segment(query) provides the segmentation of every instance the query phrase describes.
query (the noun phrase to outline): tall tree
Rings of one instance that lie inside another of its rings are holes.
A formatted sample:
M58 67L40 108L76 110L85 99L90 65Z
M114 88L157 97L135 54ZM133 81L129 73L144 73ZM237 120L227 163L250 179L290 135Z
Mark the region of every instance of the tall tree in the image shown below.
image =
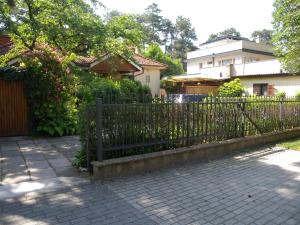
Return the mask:
M252 36L251 34L251 39L254 41L258 40L260 42L267 44L271 44L272 42L272 30L262 29L264 30L259 30L253 31Z
M240 32L236 30L236 29L232 27L232 28L225 29L225 30L215 34L211 34L208 39L207 42L209 41L213 41L218 39L221 38L225 37L230 36L240 37L241 36Z
M161 26L162 38L163 38L162 41L164 46L165 52L166 53L170 53L168 54L172 55L173 47L175 36L176 29L174 25L171 20L167 19L164 18L162 21L162 28Z
M182 16L178 16L176 20L175 29L176 27L176 34L174 44L174 50L173 57L175 58L179 58L184 66L184 67L186 71L186 53L193 50L197 49L193 42L197 40L197 36L195 30L195 28L193 28L189 18L184 17Z
M274 9L273 16L274 20L273 24L274 28L274 34L273 41L275 53L283 64L286 70L293 72L299 72L300 70L300 16L300 0L276 0L274 4Z
M148 33L149 40L147 41L150 43L155 42L161 44L162 44L161 38L160 37L160 33L162 29L162 23L163 17L159 14L161 14L161 11L156 3L153 3L146 8L144 13L141 18L147 29Z

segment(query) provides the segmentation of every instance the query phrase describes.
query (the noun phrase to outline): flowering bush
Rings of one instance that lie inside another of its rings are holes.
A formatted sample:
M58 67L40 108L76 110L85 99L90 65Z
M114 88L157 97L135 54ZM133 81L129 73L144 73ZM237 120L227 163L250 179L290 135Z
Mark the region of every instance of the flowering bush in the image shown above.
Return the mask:
M32 51L26 53L23 57L23 61L27 70L27 77L25 78L26 86L28 89L28 100L31 112L31 119L32 125L38 132L47 134L53 136L59 136L73 134L76 132L76 115L77 111L76 106L76 100L75 93L77 89L77 79L73 73L73 69L70 63L71 57L66 57L58 50L47 45L42 45Z

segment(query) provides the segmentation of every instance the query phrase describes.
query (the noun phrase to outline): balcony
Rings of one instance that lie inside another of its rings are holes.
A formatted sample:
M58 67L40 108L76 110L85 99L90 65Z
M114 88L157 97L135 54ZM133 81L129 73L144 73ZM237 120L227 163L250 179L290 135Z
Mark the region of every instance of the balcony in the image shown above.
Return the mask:
M276 74L284 72L281 67L280 61L276 60L267 60L265 61L261 61L242 64L233 64L226 66L222 66L203 68L201 69L199 74L204 78L218 79L231 78L229 77L240 76L256 75L269 74Z
M235 65L233 65L231 73L231 76L241 76L252 75L271 74L275 74L282 73L283 71L280 62L277 60L267 60L265 61L261 61L243 64Z

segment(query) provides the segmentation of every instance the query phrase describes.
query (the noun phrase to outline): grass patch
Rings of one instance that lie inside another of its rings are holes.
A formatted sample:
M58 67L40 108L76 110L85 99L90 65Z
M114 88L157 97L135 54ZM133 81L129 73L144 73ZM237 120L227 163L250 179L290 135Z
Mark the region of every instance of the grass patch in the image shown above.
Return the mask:
M300 138L295 138L297 139L293 139L276 144L278 145L278 146L294 150L296 150L300 151Z

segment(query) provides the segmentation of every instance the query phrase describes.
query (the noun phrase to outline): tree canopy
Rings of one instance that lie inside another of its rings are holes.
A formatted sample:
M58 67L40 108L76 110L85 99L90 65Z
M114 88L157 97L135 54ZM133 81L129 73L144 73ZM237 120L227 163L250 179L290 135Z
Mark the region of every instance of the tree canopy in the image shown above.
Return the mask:
M256 30L252 32L251 39L254 41L259 40L259 42L267 44L272 44L272 30L262 29L264 30Z
M286 70L293 72L299 72L300 70L300 16L300 0L276 0L274 4L274 9L273 16L274 20L273 24L274 28L274 32L273 41L275 53L283 64Z
M208 39L207 42L209 41L213 41L218 39L221 38L229 36L241 37L241 36L240 32L236 30L236 29L232 27L232 28L225 29L225 30L215 34L211 34Z
M12 37L15 45L32 50L40 43L46 43L67 53L73 53L83 55L94 53L100 54L104 52L115 51L119 52L121 48L125 49L130 45L138 45L142 36L142 31L138 28L140 27L131 16L123 16L119 18L114 18L107 23L103 22L100 16L95 13L95 9L102 4L96 0L90 1L90 3L83 0L70 0L66 1L54 0L50 1L46 0L24 0L16 1L12 9L6 2L6 0L0 0L0 30Z
M195 29L188 18L181 16L177 17L174 24L170 19L166 18L161 15L161 10L157 4L154 3L146 7L144 13L140 14L131 15L140 26L139 30L140 29L144 35L141 37L141 41L144 47L145 48L150 45L154 43L159 44L164 49L164 53L168 54L172 59L178 58L184 65L186 57L186 53L197 48L194 43L197 39ZM121 13L114 10L105 15L106 20L109 21L113 18L124 15Z

